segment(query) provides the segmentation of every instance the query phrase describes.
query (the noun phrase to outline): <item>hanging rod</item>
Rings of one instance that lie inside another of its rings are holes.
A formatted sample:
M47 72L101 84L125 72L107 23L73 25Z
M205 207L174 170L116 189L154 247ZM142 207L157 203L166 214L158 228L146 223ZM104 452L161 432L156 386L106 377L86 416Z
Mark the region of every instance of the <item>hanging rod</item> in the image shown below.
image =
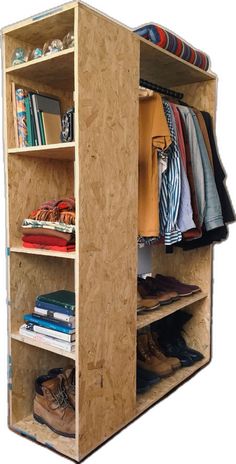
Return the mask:
M150 89L156 92L162 93L164 95L169 96L175 98L179 100L183 98L184 94L179 92L174 91L170 89L166 88L150 82L143 79L140 79L140 86Z

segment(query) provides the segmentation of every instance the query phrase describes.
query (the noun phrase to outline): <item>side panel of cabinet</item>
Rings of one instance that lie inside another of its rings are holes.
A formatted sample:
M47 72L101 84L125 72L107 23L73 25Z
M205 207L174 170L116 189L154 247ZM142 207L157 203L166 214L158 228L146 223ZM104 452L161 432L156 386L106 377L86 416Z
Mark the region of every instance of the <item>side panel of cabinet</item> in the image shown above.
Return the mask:
M79 375L77 371L79 407L78 419L80 459L123 426L134 417L135 403L136 309L136 257L138 184L138 105L137 90L139 82L139 52L138 41L130 32L109 20L90 11L85 7L79 6L78 45L78 123L79 163L78 175L79 183L77 192L79 225L78 230L78 256L79 270L78 274L79 316L79 351L78 355Z

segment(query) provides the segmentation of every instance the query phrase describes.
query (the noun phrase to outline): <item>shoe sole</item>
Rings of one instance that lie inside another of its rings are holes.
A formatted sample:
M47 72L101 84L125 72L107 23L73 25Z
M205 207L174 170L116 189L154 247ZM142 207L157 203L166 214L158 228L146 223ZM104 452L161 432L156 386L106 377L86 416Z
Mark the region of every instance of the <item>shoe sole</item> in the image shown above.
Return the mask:
M75 438L75 434L70 434L64 433L55 429L42 418L34 413L33 416L35 420L39 423L43 425L45 425L49 428L55 433L62 436L69 438Z

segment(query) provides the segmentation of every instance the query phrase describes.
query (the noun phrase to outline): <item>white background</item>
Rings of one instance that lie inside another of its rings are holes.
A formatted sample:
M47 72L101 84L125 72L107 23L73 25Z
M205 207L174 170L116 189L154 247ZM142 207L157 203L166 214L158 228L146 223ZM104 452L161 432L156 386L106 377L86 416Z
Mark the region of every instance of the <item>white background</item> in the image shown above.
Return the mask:
M87 459L87 464L134 462L138 464L158 462L165 464L192 464L220 462L235 464L236 460L235 442L236 390L235 362L236 318L235 290L236 262L235 244L236 236L236 228L233 224L230 228L230 237L225 243L215 246L214 261L214 312L213 335L213 359L212 364L172 395L119 434ZM219 76L217 123L218 145L228 176L227 184L235 206L236 204L236 183L235 179L236 163L236 135L235 24L234 1L217 2L174 0L159 2L152 0L130 2L123 0L114 2L102 0L91 0L89 4L131 27L135 27L147 22L154 21L170 29L210 55L212 62L212 68ZM6 384L6 311L4 198L3 155L0 161L0 194L1 216L0 241L0 407L0 459L3 463L3 456L9 462L50 464L68 462L63 458L8 431L6 420L7 411ZM30 0L4 1L1 5L0 28L52 7L57 6L60 0L43 0L36 2Z

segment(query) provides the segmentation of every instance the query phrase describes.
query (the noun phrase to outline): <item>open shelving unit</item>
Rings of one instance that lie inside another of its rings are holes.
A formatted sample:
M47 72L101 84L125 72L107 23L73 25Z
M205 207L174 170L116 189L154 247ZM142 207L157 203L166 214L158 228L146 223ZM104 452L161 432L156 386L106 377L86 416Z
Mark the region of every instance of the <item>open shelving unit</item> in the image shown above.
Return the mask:
M165 254L164 246L152 247L152 272L173 275L181 280L199 285L202 291L151 312L137 315L137 240L139 115L138 89L140 78L184 93L184 101L215 116L216 98L216 75L203 71L138 36L128 28L79 2L71 2L37 16L3 29L4 74L4 150L6 173L8 224L7 251L8 271L9 371L9 425L12 430L70 458L79 461L176 387L210 362L211 354L211 311L212 255L211 247L185 252L176 247L173 254ZM186 326L186 340L204 354L204 359L192 367L179 370L143 395L136 395L136 330L184 308L194 315ZM75 111L75 142L18 149L13 120L12 84L60 98L62 113L74 105ZM32 311L36 295L60 288L76 291L76 353L68 353L18 335L24 313ZM68 439L55 434L46 427L34 421L32 411L35 378L53 367L76 366L76 439ZM23 248L21 241L21 222L28 213L45 200L73 195L76 199L76 252L68 253ZM75 43L73 48L17 66L11 66L11 56L16 47L34 48L53 38L62 38L70 30L74 31Z

